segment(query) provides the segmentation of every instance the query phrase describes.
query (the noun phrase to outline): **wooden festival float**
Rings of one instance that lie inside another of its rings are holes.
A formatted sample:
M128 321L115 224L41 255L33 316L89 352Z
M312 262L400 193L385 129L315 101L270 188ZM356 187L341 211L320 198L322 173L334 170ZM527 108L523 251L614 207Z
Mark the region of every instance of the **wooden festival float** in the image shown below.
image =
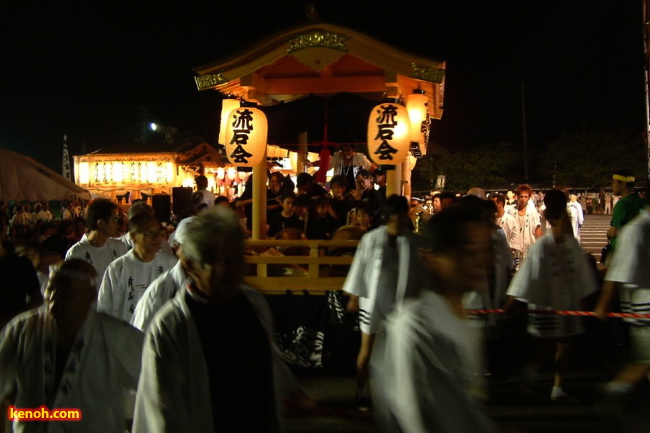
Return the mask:
M341 144L351 144L387 171L387 196L394 193L410 196L410 173L417 159L426 153L430 122L441 117L443 110L445 63L409 54L351 29L325 23L315 23L291 29L264 39L246 51L227 59L195 68L197 88L201 91L216 90L223 96L219 140L230 163L239 167L253 167L253 211L251 249L257 250L271 246L298 247L309 254L300 256L254 255L247 258L256 270L247 282L268 293L283 293L287 290L318 292L341 289L345 275L335 275L329 270L350 264L351 257L327 256L328 249L353 244L357 241L265 240L266 212L267 155L271 146L296 152L295 172L309 171L307 152L318 152L320 161L327 161L330 154ZM304 272L293 276L268 277L268 265L303 266ZM327 167L320 167L316 178L325 182Z

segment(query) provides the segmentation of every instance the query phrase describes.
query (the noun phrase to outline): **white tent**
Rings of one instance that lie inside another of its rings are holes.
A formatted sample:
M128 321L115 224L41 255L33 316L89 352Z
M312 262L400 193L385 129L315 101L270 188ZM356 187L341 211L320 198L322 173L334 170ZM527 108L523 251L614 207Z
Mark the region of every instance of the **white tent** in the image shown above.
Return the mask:
M0 199L4 201L14 200L43 201L70 199L76 197L90 200L89 192L31 158L21 154L0 148Z

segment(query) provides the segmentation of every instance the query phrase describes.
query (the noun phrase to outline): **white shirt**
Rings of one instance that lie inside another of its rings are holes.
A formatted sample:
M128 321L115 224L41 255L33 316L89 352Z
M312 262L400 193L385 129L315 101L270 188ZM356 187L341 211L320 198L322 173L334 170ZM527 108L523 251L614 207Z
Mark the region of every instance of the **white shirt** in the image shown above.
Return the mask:
M520 228L518 223L515 217L504 211L502 217L497 219L497 224L502 228L506 238L508 244L512 250L519 251L520 245L519 239L520 233Z
M174 266L178 260L175 256L159 251L151 262L144 262L135 257L134 250L130 250L127 254L119 258L109 265L104 276L99 292L97 309L127 322L131 322L135 307L149 285L159 276Z
M193 202L195 209L199 204L204 203L208 205L208 208L212 208L214 205L215 195L211 191L205 190L196 190L193 195Z
M535 236L535 232L536 228L541 226L540 215L534 207L529 205L526 209L526 213L523 217L519 216L519 210L515 207L511 208L509 212L517 221L520 229L520 235L518 239L519 247L515 249L521 251L524 258L528 253L528 251L537 239Z
M131 323L135 327L145 332L154 316L166 302L173 298L186 282L187 277L179 260L173 268L165 272L155 279L147 288L139 302L137 303Z
M56 354L56 326L48 313L47 306L21 314L14 319L4 328L0 342L0 398L4 398L15 388L17 392L14 403L17 408L38 408L43 405L49 410L68 408L81 409L82 420L71 422L14 422L14 433L38 432L97 433L123 433L125 423L125 390L136 388L140 371L143 334L127 324L91 310L74 342L59 384L55 384Z
M90 244L88 238L88 234L84 234L79 242L76 243L67 251L65 259L76 258L85 260L93 266L97 272L96 288L100 287L105 271L111 262L127 253L128 249L122 242L116 239L109 238L102 247L96 247Z

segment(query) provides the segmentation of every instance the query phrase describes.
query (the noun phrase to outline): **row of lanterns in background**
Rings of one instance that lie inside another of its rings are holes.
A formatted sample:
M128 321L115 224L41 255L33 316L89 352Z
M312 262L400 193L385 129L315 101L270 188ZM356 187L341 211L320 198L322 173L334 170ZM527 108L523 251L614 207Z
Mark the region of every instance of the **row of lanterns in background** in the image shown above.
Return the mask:
M383 165L396 165L402 163L412 150L413 156L419 157L426 153L426 146L429 131L428 98L422 90L418 89L406 98L406 107L395 99L387 99L373 108L369 117L367 142L369 156L375 163ZM268 125L266 114L252 103L230 97L222 100L221 122L218 142L224 144L227 157L231 163L239 166L252 167L262 163L267 145Z

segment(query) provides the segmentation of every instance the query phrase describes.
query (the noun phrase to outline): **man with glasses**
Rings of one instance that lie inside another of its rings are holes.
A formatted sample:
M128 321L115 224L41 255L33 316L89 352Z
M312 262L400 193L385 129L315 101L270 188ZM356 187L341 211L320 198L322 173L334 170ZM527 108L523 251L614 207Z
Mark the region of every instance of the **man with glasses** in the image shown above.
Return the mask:
M84 260L92 265L97 272L96 279L96 286L99 287L106 269L111 262L127 253L128 247L122 242L117 239L119 229L117 211L117 205L106 199L96 199L88 206L88 218L87 223L90 231L82 236L81 240L70 247L65 256L66 260L76 258Z
M99 292L98 303L98 311L105 312L117 318L130 322L132 318L136 305L150 283L163 273L171 269L178 262L176 257L160 250L160 245L162 241L163 229L156 217L146 213L140 213L132 218L129 222L129 230L134 246L128 253L111 263L106 270Z

